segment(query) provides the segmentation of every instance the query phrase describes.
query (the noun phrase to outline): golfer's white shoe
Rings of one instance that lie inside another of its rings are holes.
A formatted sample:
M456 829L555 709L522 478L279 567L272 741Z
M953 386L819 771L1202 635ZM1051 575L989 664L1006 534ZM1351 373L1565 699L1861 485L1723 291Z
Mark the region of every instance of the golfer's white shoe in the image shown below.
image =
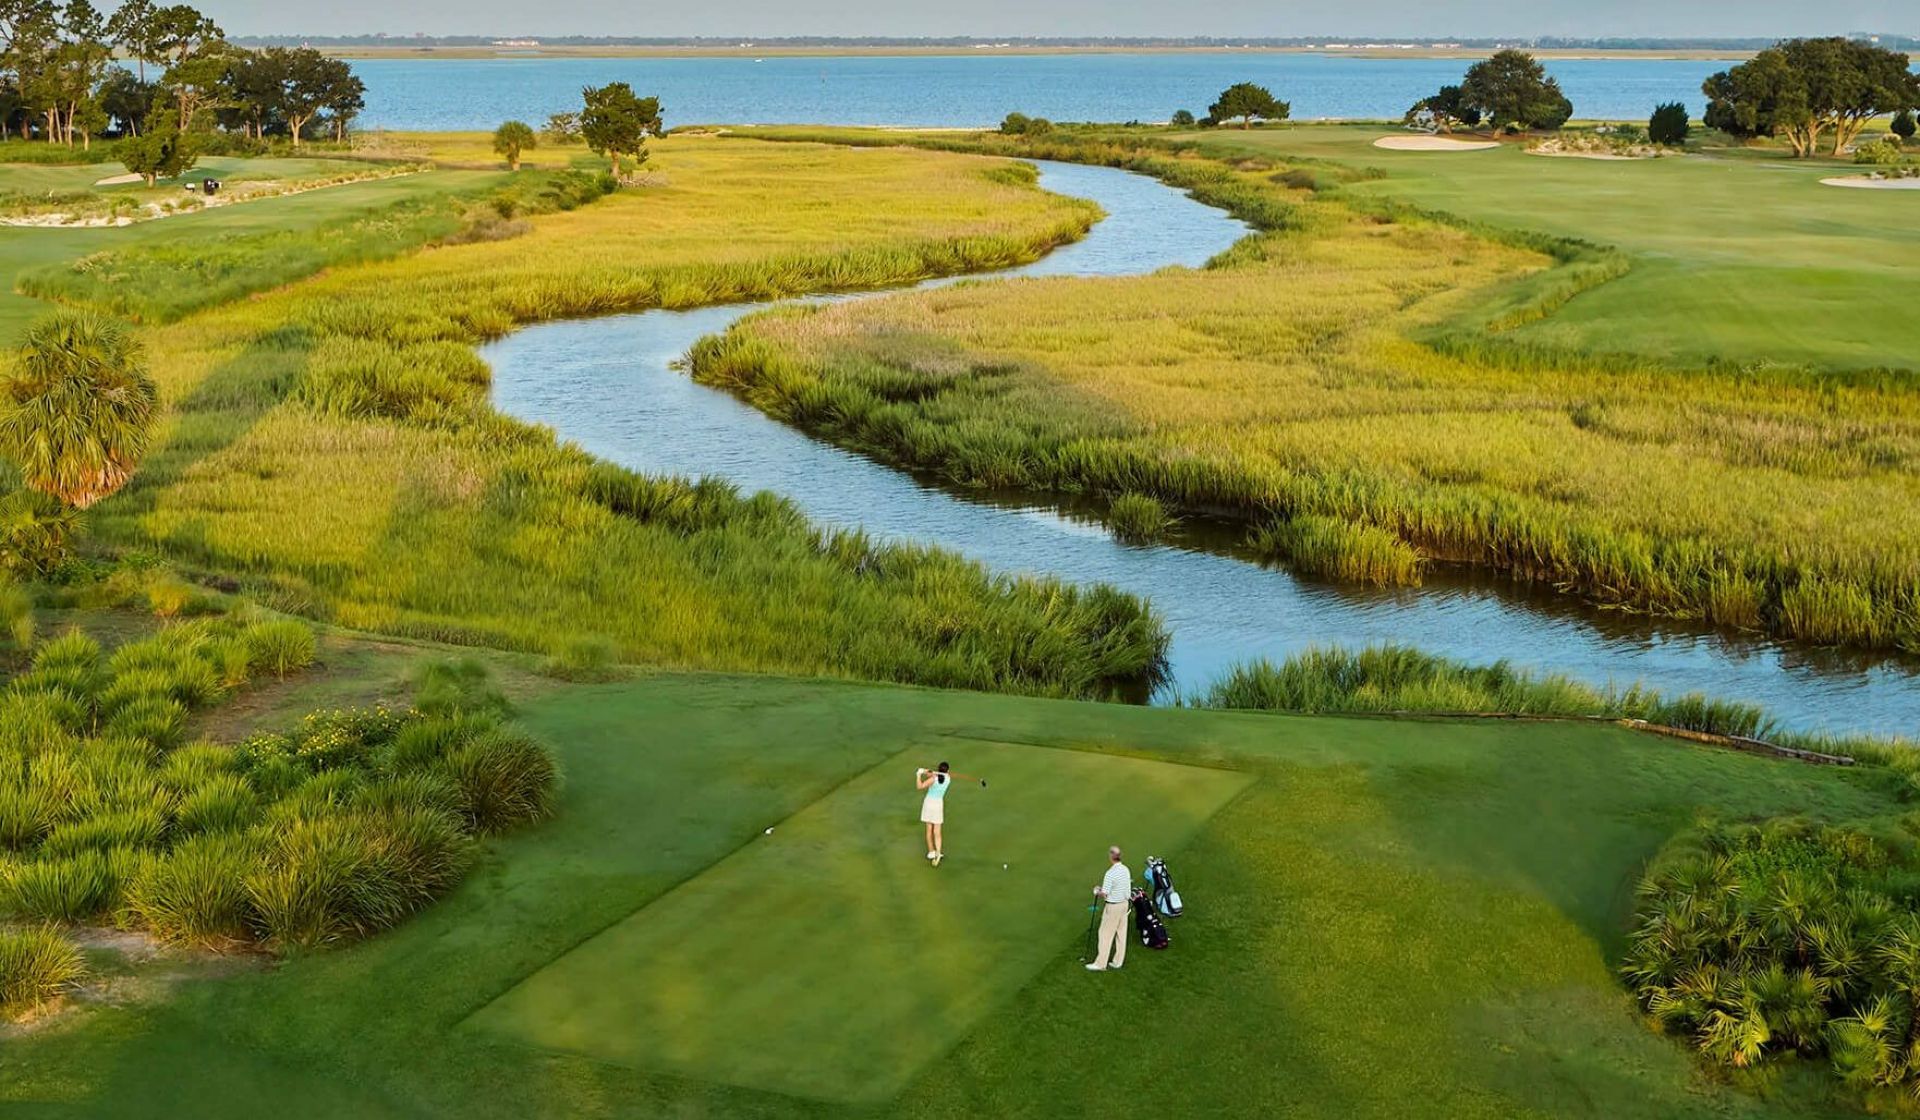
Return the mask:
M931 850L927 852L926 858L929 860L934 860L938 853Z
M1097 964L1089 963L1084 967L1089 971L1104 971L1108 967Z
M1108 966L1108 970L1121 970L1122 966L1123 965L1115 963Z

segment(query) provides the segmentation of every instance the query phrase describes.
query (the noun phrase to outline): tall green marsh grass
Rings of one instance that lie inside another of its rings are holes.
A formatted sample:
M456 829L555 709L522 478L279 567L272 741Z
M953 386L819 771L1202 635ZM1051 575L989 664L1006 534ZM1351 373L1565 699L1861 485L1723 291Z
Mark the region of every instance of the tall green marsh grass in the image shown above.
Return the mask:
M1638 686L1597 688L1561 675L1528 673L1503 661L1488 665L1471 665L1398 644L1354 650L1335 647L1310 649L1276 664L1264 659L1238 665L1186 703L1196 707L1312 713L1513 715L1638 720L1661 726L1722 736L1763 739L1791 748L1856 757L1912 776L1920 773L1920 744L1899 740L1827 737L1783 731L1760 706L1693 694L1666 697Z
M1267 163L1184 157L1107 138L1048 138L1048 156L1137 167L1230 205L1262 228L1204 269L1098 282L1060 278L921 293L751 317L693 351L694 376L822 437L965 484L1151 496L1173 510L1229 511L1257 527L1256 544L1308 571L1370 583L1411 583L1424 559L1478 563L1617 606L1835 645L1920 648L1920 401L1898 377L1816 375L1804 370L1696 370L1512 344L1494 333L1543 317L1626 267L1619 252L1575 240L1505 231L1391 202L1293 188ZM913 143L997 151L1023 140L930 135Z
M236 577L269 604L352 627L555 654L584 639L610 643L617 661L742 670L768 670L1075 696L1136 692L1158 675L1166 640L1154 616L1135 598L1041 579L1006 579L945 551L874 543L814 528L787 502L710 482L647 478L613 468L487 408L487 372L471 348L520 324L559 317L896 284L938 274L1019 263L1082 234L1096 214L1085 204L1042 195L1024 174L983 175L993 164L925 152L870 153L701 138L662 145L655 162L666 184L622 191L588 206L541 216L515 241L454 244L392 262L341 269L249 302L194 316L156 333L156 373L170 409L170 429L130 491L95 516L94 531L109 545L147 549Z

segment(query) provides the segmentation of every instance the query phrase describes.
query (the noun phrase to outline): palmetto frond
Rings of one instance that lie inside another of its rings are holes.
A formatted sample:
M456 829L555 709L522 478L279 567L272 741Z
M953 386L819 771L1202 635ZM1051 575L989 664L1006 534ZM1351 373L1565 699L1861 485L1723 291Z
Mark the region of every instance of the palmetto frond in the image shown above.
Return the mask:
M146 449L157 405L157 392L142 363L140 347L122 323L93 311L61 310L35 323L26 333L12 370L0 382L0 452L18 464L25 484L82 510L125 485Z

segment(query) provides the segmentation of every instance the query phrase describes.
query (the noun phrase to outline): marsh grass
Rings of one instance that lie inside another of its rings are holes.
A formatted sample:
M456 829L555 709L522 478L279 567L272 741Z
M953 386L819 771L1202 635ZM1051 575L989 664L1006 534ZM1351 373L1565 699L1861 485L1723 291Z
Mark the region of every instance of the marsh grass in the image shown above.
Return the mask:
M1114 498L1109 505L1107 512L1108 523L1114 535L1123 542L1144 543L1159 539L1172 527L1174 521L1162 502L1151 496L1134 493L1124 493Z
M1042 579L1004 578L946 551L885 544L813 528L790 503L711 482L647 478L612 467L487 408L487 371L471 348L522 323L659 306L674 307L910 282L932 275L1021 263L1082 234L1096 214L1088 204L1045 196L1003 165L933 153L869 152L708 139L662 143L655 161L667 182L540 217L515 242L451 245L390 262L347 268L155 331L156 375L170 410L166 432L131 489L95 513L93 532L110 547L147 549L238 578L268 604L365 629L553 654L586 636L612 642L621 661L693 667L768 670L1091 697L1149 685L1161 670L1166 640L1157 620L1136 598Z
M1418 586L1421 581L1422 558L1416 550L1390 532L1371 526L1315 515L1306 515L1282 521L1275 521L1256 529L1249 539L1249 546L1263 556L1283 561L1300 571L1342 581L1380 586Z
M1485 714L1632 719L1685 730L1732 736L1781 738L1777 725L1757 706L1691 694L1669 698L1638 687L1597 689L1562 675L1529 673L1502 661L1480 667L1401 645L1378 645L1355 651L1336 647L1310 649L1276 664L1264 659L1238 665L1188 703L1199 707L1315 713L1370 713Z
M1292 188L1271 170L1070 136L1032 154L1136 167L1223 202L1262 228L1203 269L1094 281L1063 278L977 286L755 316L693 351L693 374L819 436L968 485L1142 494L1178 510L1230 511L1251 523L1310 526L1297 542L1267 531L1261 537L1311 571L1372 582L1405 582L1423 557L1481 564L1612 605L1831 644L1920 649L1920 406L1903 379L1883 373L1664 368L1646 360L1554 350L1503 334L1618 276L1628 263L1619 251L1577 240L1496 228L1387 200ZM939 135L912 142L996 151L1023 141Z

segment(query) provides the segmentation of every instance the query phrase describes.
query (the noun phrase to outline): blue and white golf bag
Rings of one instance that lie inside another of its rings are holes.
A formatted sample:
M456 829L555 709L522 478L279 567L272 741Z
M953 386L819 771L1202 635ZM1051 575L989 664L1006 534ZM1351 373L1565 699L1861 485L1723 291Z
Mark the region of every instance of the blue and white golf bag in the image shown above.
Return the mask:
M1179 917L1183 910L1181 897L1175 889L1164 861L1158 857L1148 857L1145 866L1145 877L1155 908L1166 917Z

